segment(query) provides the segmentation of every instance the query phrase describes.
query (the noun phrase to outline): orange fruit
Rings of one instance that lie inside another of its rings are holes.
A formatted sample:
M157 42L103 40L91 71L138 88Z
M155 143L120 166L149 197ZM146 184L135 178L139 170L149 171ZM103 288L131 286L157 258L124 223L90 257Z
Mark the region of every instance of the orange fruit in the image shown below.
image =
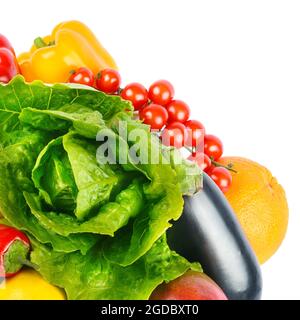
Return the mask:
M253 161L239 157L222 157L219 162L226 165L232 163L235 169L238 173L232 173L233 180L231 188L225 195L234 210L241 225L258 259L261 264L268 260L277 250L282 242L287 231L288 219L288 205L284 190L267 168Z

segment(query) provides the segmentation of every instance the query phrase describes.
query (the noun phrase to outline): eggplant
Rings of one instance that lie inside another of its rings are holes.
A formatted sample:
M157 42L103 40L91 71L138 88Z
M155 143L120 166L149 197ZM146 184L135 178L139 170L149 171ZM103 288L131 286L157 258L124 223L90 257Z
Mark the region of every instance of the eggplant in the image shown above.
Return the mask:
M230 300L258 300L261 298L262 286L262 278L259 264L238 222L232 209L224 195L209 176L204 173L203 182L203 189L198 193L190 197L185 197L184 211L180 219L174 223L167 233L168 241L171 248L189 260L200 262L205 273L213 279L223 290Z

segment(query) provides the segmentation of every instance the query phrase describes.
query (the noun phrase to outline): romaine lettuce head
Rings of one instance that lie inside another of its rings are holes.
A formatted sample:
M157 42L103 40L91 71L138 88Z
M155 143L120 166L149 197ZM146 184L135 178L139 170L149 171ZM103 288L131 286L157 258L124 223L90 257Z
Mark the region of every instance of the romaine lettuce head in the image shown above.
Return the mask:
M158 283L176 278L188 269L197 267L169 250L164 234L173 221L180 217L183 207L183 195L196 193L202 185L201 171L195 165L183 160L179 152L175 149L163 147L157 137L151 133L148 127L133 119L133 109L130 103L116 96L109 96L95 90L65 85L47 86L40 82L25 83L22 77L17 77L7 85L0 85L0 210L6 222L26 232L32 240L33 248L32 261L39 266L39 272L52 283L65 289L70 299L110 299L147 298ZM119 287L119 291L106 289Z

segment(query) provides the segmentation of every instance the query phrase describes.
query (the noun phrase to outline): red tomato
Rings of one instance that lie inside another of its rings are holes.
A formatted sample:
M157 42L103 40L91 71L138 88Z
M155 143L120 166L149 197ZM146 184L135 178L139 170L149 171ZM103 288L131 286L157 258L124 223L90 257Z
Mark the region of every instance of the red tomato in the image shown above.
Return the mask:
M191 155L187 158L190 160L196 162L201 169L203 171L208 172L210 169L212 165L211 159L205 154L203 153L197 153L195 156Z
M165 108L159 105L155 104L151 104L140 110L140 111L139 115L141 120L146 124L151 126L151 129L161 130L166 124L168 119L168 114Z
M2 47L4 48L0 48L0 82L7 83L16 75L19 73L19 69L18 64L14 55L9 49Z
M15 54L15 52L10 42L9 41L4 35L0 34L0 48L7 48L9 50L13 53L14 56Z
M93 86L94 84L94 75L90 69L83 67L76 70L71 71L71 74L69 80L70 83L75 83L89 86Z
M158 80L151 85L149 89L149 99L153 102L160 105L164 106L171 102L174 96L174 88L172 84L168 81L166 80Z
M205 132L205 129L202 123L196 120L190 120L184 123L187 129L188 134L187 145L191 147L196 147L200 145L203 141Z
M210 278L206 275L202 273L193 271L189 271L180 277L168 283L162 284L155 289L150 298L150 300L228 300L228 299L220 287Z
M210 176L212 179L217 185L221 190L224 194L225 193L229 190L232 183L232 177L230 173L226 168L222 167L216 167L211 171Z
M165 145L169 146L173 146L177 148L180 148L184 146L187 137L186 130L185 126L182 123L178 122L173 122L167 126L164 130L162 134L162 143Z
M125 100L127 100L131 101L132 105L133 105L135 110L138 110L142 108L148 101L148 93L145 87L142 85L138 83L133 83L129 84L123 89L121 93L121 97Z
M120 87L121 79L119 72L113 69L111 69L107 68L99 72L96 78L96 88L99 90L104 92L108 94L112 94L116 92L119 88Z
M211 166L207 168L205 172L207 173L207 175L211 176L213 169L217 167L216 166L212 164L211 165Z
M217 137L213 135L205 135L204 138L204 153L214 160L216 161L222 156L223 152L223 145L220 139Z
M168 104L167 104L166 108L168 112L170 122L176 121L184 123L189 119L190 113L190 109L188 105L184 102L180 100L173 100Z

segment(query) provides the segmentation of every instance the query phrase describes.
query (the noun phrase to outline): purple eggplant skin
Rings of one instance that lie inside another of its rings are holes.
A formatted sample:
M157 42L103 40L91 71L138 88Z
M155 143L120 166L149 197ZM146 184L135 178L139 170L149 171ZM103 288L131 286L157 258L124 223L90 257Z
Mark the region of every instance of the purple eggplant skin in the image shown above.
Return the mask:
M259 264L233 211L226 198L210 177L204 173L203 182L203 190L191 197L185 197L184 211L180 219L174 223L167 233L169 245L174 250L189 260L200 262L205 273L213 279L223 290L229 300L260 300L262 291L262 278Z

